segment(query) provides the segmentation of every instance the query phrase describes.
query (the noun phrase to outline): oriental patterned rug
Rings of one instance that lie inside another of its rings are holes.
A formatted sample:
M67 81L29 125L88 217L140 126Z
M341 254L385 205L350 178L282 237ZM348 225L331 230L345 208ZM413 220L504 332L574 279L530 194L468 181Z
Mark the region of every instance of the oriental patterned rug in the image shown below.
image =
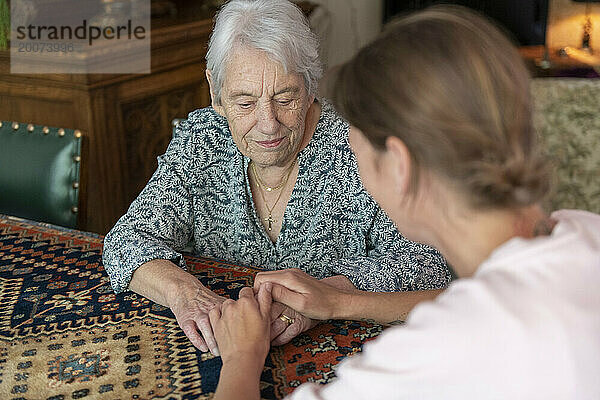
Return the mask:
M220 358L201 353L192 346L178 326L170 310L131 292L114 295L101 262L102 236L95 235L0 215L0 399L24 400L111 399L210 399L217 385L221 362ZM363 322L341 321L328 321L301 335L285 346L271 348L261 380L262 398L279 400L302 383L309 381L326 383L335 378L335 367L341 360L358 352L365 342L377 336L382 330L381 326ZM235 298L242 287L252 285L254 275L259 269L209 259L186 257L190 269L207 287L224 296Z

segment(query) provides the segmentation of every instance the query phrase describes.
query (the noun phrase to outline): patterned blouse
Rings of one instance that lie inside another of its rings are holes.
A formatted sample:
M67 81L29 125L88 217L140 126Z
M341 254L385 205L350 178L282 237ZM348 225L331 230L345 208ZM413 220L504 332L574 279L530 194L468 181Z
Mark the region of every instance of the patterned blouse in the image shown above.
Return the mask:
M253 201L247 172L250 159L241 154L232 139L227 120L210 107L189 113L188 119L179 123L166 153L158 158L158 167L145 188L105 238L103 260L115 292L126 291L135 268L154 259L168 259L185 269L185 262L180 252L192 240L194 254L270 270L298 268L319 279L340 274L348 277L361 290L388 291L441 288L446 286L451 277L445 261L437 251L427 246L406 240L397 230L389 218L362 186L356 161L348 142L349 127L328 102L321 101L322 109L316 130L310 142L298 155L298 177L284 214L281 231L275 243L271 241L259 219Z

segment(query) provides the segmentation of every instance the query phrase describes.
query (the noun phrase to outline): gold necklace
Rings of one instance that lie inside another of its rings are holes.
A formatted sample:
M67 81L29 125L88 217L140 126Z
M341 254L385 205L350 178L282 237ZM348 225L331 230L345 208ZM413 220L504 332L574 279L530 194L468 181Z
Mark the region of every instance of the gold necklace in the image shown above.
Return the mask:
M283 179L282 180L278 185L271 187L265 184L259 176L254 164L251 160L250 165L254 176L255 176L258 186L263 188L268 192L269 192L280 189L281 188L287 183L287 177ZM287 173L288 178L295 162L295 159Z
M272 212L275 207L278 203L282 195L283 190L280 191L278 196L272 207L269 207L264 194L262 190L262 186L260 182L260 179L256 170L253 163L251 161L250 166L255 177L257 185L262 199L268 211L268 217L262 219L268 223L268 231L272 231L272 224L278 221L272 218ZM288 181L294 166L296 160L294 160L288 171L286 176L282 182L276 187L271 188L267 187L267 191L275 190L283 187Z

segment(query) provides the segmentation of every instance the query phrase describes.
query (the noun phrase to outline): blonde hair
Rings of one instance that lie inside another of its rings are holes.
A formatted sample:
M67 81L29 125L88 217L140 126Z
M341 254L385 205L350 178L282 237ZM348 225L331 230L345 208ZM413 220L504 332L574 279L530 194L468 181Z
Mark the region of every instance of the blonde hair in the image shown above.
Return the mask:
M396 136L406 144L416 168L411 184L413 191L419 180L419 172L425 168L449 179L478 207L517 207L538 203L549 191L548 165L538 147L533 125L528 73L516 49L498 28L481 16L460 6L437 6L402 18L390 24L382 34L341 68L337 77L333 97L339 111L354 125L361 129L375 146L384 147L387 136Z

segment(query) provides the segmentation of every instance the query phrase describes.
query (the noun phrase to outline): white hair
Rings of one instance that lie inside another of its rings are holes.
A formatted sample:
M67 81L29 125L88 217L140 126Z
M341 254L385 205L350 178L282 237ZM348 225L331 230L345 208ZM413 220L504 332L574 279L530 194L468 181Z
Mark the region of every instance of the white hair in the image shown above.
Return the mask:
M263 51L273 60L281 63L286 73L294 72L303 76L308 94L316 96L319 80L322 74L322 67L318 52L318 40L315 34L310 30L307 19L299 8L288 0L231 0L223 6L216 16L215 26L210 39L206 56L207 69L211 71L214 97L218 104L221 99L221 90L224 78L226 64L231 51L237 44Z

